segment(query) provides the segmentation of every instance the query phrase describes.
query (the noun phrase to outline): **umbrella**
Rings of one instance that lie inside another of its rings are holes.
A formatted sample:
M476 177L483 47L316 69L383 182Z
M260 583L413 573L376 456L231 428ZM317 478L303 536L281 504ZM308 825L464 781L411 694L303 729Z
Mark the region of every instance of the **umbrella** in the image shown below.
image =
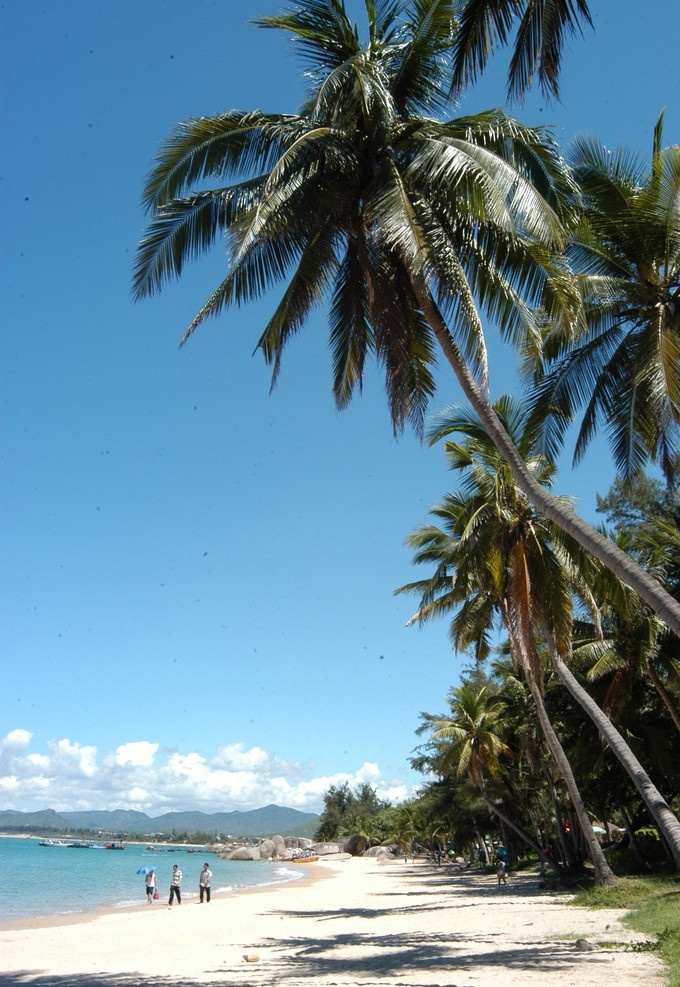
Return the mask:
M136 872L137 875L147 874L155 870L155 867L150 865L146 865L139 868Z

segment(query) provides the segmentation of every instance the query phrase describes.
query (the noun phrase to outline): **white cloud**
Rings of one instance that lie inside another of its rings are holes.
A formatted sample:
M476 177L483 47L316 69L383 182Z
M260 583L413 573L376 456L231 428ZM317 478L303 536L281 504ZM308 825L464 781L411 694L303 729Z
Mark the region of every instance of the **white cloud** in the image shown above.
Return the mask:
M33 735L29 731L21 729L16 729L9 732L0 742L0 749L21 748L27 747Z
M233 743L219 748L210 758L197 751L167 750L149 739L125 742L99 756L96 748L63 738L48 741L45 751L31 751L32 734L17 728L0 740L0 807L31 811L50 807L57 811L130 808L155 816L164 812L197 809L208 813L254 809L273 802L310 812L321 812L325 792L333 785L349 784L351 788L366 782L375 786L379 797L395 802L413 794L402 779L383 779L378 763L367 761L353 771L317 775L309 764L286 760L259 747Z
M135 742L131 742L120 745L116 748L115 757L116 763L123 765L129 764L135 766L151 766L159 745L146 741L139 741Z

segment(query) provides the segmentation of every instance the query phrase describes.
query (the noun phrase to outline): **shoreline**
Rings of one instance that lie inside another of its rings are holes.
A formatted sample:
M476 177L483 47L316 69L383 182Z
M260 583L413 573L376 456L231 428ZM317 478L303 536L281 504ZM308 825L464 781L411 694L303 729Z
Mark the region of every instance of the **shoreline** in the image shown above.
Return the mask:
M164 899L168 895L164 895L151 907L144 900L138 903L102 905L81 911L58 912L11 919L4 921L0 919L0 934L6 932L46 929L89 923L108 916L123 915L139 912L146 913L150 907L159 910L168 907ZM290 885L301 886L307 883L312 883L330 875L326 873L313 874L301 867L301 877L289 879L272 880L258 885L239 887L232 891L216 891L212 893L212 903L252 894L264 894L277 888ZM183 899L188 906L197 903L196 895L192 893L192 897Z
M571 987L577 983L595 987L663 987L663 968L657 957L639 946L646 938L621 924L622 910L590 910L570 906L571 894L546 890L535 873L510 874L507 887L497 887L495 876L424 863L378 862L375 858L321 859L300 880L226 894L207 904L136 906L84 914L73 921L0 930L0 981L7 987L76 983L84 987L122 987L133 982L141 987L181 987L200 983L204 987L264 987L273 983L285 987L314 983L346 987L516 987Z

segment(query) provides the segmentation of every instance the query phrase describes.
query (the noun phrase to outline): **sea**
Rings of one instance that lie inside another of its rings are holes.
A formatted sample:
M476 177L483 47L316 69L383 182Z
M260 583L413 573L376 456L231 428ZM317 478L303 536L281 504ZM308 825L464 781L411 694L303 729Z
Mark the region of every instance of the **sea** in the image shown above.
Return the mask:
M0 837L0 923L36 917L89 912L94 910L123 908L146 903L145 878L135 872L143 866L154 866L157 877L160 904L167 903L173 864L177 864L183 875L181 889L183 901L198 898L198 878L204 863L208 862L213 875L212 895L235 894L239 891L297 880L304 876L304 868L282 862L225 860L200 848L181 846L165 847L161 850L148 850L146 843L126 843L123 850L108 850L99 845L85 849L66 846L41 846L38 838Z

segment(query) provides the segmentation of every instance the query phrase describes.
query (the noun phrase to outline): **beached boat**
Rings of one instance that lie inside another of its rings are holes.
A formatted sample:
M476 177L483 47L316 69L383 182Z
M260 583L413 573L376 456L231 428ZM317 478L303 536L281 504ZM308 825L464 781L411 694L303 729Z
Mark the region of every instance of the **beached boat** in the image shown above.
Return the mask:
M291 858L289 862L294 863L306 863L317 862L320 858L317 856L302 856L300 857L295 857Z

